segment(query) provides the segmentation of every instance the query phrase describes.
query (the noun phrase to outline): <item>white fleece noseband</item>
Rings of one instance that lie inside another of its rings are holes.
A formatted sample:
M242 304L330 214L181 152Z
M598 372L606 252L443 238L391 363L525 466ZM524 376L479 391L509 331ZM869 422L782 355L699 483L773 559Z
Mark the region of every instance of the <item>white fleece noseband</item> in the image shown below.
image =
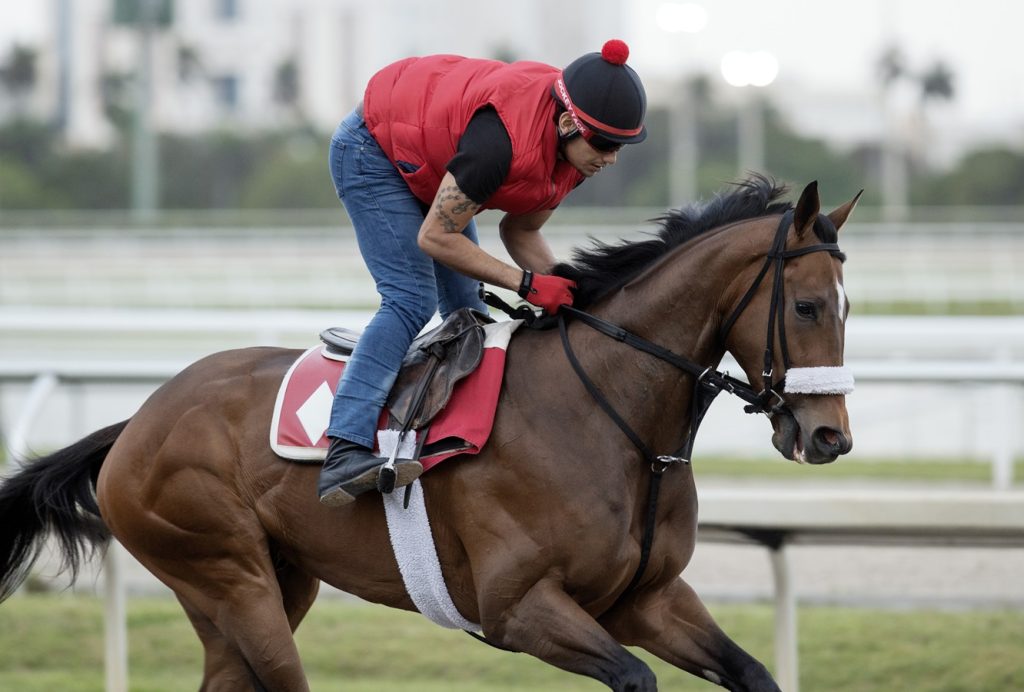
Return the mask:
M851 393L854 389L854 377L851 370L844 366L822 366L818 367L790 368L785 374L784 392L798 394L819 394L842 395Z

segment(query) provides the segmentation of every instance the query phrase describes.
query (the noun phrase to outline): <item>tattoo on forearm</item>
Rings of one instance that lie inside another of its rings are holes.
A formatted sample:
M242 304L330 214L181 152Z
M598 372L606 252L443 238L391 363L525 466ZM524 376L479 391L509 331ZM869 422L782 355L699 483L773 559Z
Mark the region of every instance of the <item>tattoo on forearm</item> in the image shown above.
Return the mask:
M454 216L460 216L468 213L475 213L480 206L471 200L455 185L443 187L439 192L435 202L436 216L447 232L456 232L460 230L460 225Z

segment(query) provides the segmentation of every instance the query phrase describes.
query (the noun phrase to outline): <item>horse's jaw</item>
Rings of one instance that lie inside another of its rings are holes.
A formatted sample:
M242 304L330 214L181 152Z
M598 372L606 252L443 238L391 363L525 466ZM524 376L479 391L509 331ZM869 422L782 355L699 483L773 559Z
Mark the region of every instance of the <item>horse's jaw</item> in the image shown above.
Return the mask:
M806 463L800 428L795 418L788 410L783 409L777 411L772 418L773 433L771 442L784 458L801 463Z

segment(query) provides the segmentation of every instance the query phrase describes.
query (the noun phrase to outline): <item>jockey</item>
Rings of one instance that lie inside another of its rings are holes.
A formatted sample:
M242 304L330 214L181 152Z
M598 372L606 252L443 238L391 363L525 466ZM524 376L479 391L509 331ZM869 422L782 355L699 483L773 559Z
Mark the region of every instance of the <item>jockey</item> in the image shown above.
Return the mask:
M645 140L646 94L638 75L627 65L628 47L620 40L610 40L600 52L584 55L562 70L536 62L503 62L442 55L406 59L385 67L371 78L361 104L341 122L331 140L329 165L336 191L353 223L360 250L381 297L381 305L356 346L338 387L327 432L331 444L317 485L321 503L337 507L376 486L377 472L385 460L372 453L380 414L410 344L438 309L443 317L465 306L485 312L479 281L516 291L529 302L551 313L573 301L573 281L549 274L556 260L539 230L564 197L583 181L616 161L620 147ZM490 255L479 247L474 215L485 208L506 211L499 225L500 238L517 268ZM396 488L410 483L423 471L418 461L398 459Z

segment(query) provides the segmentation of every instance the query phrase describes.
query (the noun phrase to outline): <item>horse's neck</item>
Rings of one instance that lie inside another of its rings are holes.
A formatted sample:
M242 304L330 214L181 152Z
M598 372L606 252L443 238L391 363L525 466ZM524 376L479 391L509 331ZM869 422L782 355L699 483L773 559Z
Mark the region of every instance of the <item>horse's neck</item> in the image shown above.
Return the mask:
M672 251L655 266L625 286L596 309L595 313L651 341L699 364L716 366L724 352L717 334L722 322L721 299L732 285L746 260L741 253L731 250L720 233Z
M719 312L719 298L735 276L735 267L726 267L722 257L723 245L708 241L674 251L658 264L594 307L593 313L700 365L716 367L723 354L718 333L722 318ZM621 412L629 424L655 454L673 453L682 443L691 400L692 380L683 377L675 367L596 332L585 326L575 326L573 336L587 371L615 409Z

